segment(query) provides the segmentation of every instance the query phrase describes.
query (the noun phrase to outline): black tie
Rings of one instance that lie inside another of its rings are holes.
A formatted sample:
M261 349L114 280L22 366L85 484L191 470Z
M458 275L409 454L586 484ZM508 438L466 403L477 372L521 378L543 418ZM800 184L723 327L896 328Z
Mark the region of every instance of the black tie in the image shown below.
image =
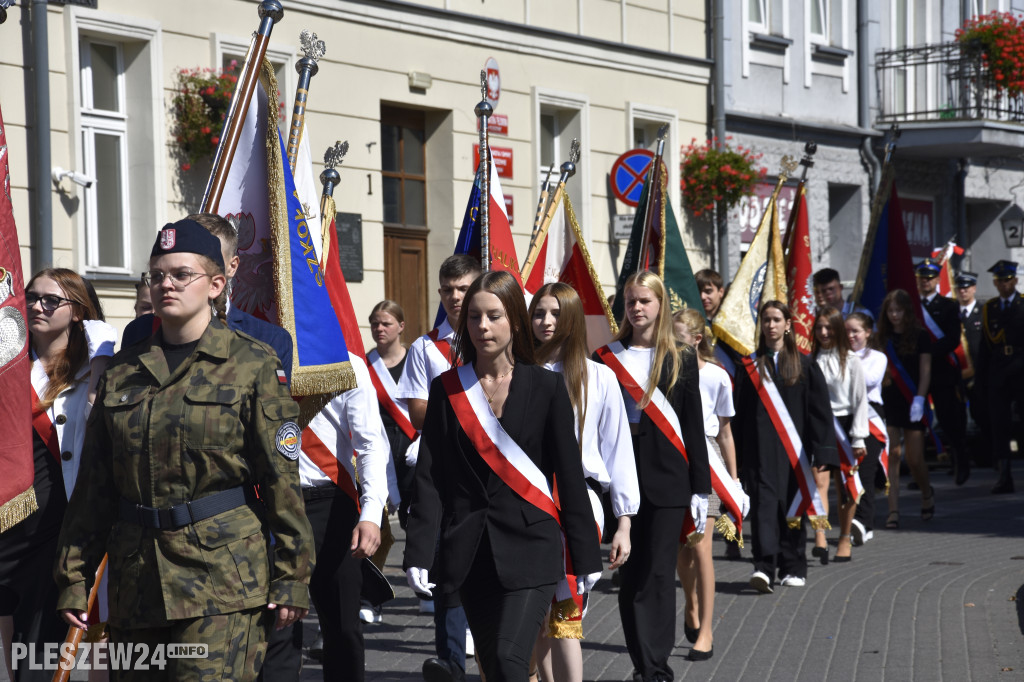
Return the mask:
M967 309L962 307L961 312L961 320L965 320L968 316Z

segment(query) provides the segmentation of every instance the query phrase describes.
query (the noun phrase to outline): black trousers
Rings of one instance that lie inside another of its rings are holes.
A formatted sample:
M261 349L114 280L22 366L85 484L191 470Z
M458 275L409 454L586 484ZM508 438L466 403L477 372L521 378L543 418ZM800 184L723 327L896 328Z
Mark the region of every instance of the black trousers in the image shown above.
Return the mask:
M534 646L555 590L555 584L550 584L514 590L504 589L499 582L489 541L486 533L481 540L469 574L459 590L466 617L473 635L477 659L488 682L527 682L529 675L529 665Z
M753 535L752 550L755 570L765 573L773 584L778 573L779 579L788 575L806 578L807 572L806 543L806 533L802 520L797 528L789 527L786 516L789 494L785 484L778 486L761 476L758 470L748 484L751 498L750 518Z
M999 381L993 381L990 373L988 391L988 415L991 432L993 452L993 457L997 462L1004 461L1009 462L1012 455L1010 447L1014 426L1013 421L1014 409L1021 410L1024 406L1024 388L1021 384L1023 377L1019 376L1014 376L1010 379L1003 378ZM1007 467L1005 476L1009 478L1009 471Z
M631 527L632 556L620 569L621 583L618 598L620 615L627 648L634 667L645 681L658 676L674 677L668 661L675 643L676 602L676 560L680 535L688 507L656 507L643 498Z
M865 440L865 446L867 453L859 467L859 474L864 490L855 512L854 518L862 523L866 530L873 530L874 518L874 507L876 484L876 475L880 465L879 456L884 447L884 443L872 436L868 436Z
M961 387L957 386L939 386L930 388L930 393L938 420L953 449L951 460L955 467L969 467L969 455L966 443L966 405Z
M299 682L301 670L303 640L304 634L303 623L299 621L289 627L277 630L276 625L272 627L267 642L267 648L263 665L257 678L259 682ZM315 635L315 631L311 636L311 640Z
M347 495L335 486L326 488L304 489L306 512L314 534L316 563L310 584L310 594L317 613L324 642L323 661L323 675L325 680L341 680L359 682L364 679L365 656L362 626L358 616L362 583L361 559L354 558L349 548L351 535L359 517L356 505Z
M987 392L988 388L981 378L976 376L974 381L968 392L970 414L975 423L977 430L977 436L974 442L975 446L972 450L974 461L980 466L991 466L993 459L993 446Z

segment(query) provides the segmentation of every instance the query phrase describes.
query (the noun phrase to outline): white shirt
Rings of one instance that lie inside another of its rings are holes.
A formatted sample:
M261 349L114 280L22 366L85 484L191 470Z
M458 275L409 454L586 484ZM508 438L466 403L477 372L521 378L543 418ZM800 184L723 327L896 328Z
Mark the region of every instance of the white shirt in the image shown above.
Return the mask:
M967 317L971 315L978 301L974 300L965 306L960 306L961 313L962 317Z
M731 417L735 416L732 393L732 383L728 374L722 367L710 362L705 362L704 367L699 370L699 385L705 430L707 437L714 438L718 436L720 427L719 417Z
M853 419L849 433L851 447L858 448L864 447L864 440L870 433L869 428L867 394L862 365L856 354L851 351L847 356L845 372L841 373L840 361L837 350L819 350L816 360L824 375L828 386L831 407L834 415L838 417L852 415Z
M451 368L450 359L444 358L428 335L423 335L413 342L408 351L405 367L394 397L406 400L415 399L428 400L430 384L437 376ZM438 338L454 344L455 332L446 318L439 328Z
M633 447L625 407L617 378L612 370L606 366L587 359L586 363L587 371L586 413L581 443L582 464L585 476L596 479L604 492L610 492L613 511L616 517L636 515L640 502L639 486ZM563 367L561 362L544 364L547 369L562 373ZM577 412L574 423L574 433L579 437L579 416Z
M648 348L633 346L628 346L619 358L625 368L641 388L646 392L654 357L654 347ZM639 423L641 418L641 411L636 401L629 395L625 388L620 387L629 423Z
M388 467L392 466L389 441L380 416L377 397L364 361L352 353L349 357L358 386L335 397L310 421L310 427L339 460L339 464L352 475L351 457L355 454L359 481L362 487L360 521L369 521L379 526L388 499L392 476L388 476ZM299 460L300 484L305 487L333 484L330 478L302 450ZM396 503L400 500L396 484L390 492L392 500Z
M868 401L877 404L882 404L881 387L887 371L888 359L885 353L865 347L864 349L855 352L861 362L866 388Z

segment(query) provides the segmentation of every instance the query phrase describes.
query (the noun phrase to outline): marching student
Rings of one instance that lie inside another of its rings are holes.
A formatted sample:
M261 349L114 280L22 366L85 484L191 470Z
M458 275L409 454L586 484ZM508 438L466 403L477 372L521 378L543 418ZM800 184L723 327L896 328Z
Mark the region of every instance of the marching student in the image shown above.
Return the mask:
M857 312L847 316L845 325L850 347L860 360L864 376L868 407L869 435L865 442L867 454L860 464L859 472L864 488L852 522L851 531L853 547L861 545L873 538L875 489L888 486L888 437L882 398L882 385L887 373L888 361L885 354L868 346L872 335L873 319L864 314Z
M148 340L119 351L103 377L88 425L79 476L61 531L55 573L61 593L57 605L66 623L85 629L87 592L104 553L108 554L110 640L155 646L173 641L209 645L208 659L170 658L162 675L150 670L146 679L255 679L272 626L289 627L306 614L313 557L310 526L303 511L297 464L299 449L298 407L291 397L281 364L269 346L225 327L225 266L219 240L193 219L165 225L154 243L146 279L163 324Z
M98 314L85 285L85 280L73 270L49 267L35 274L25 288L31 370L34 481L32 485L38 509L0 535L0 626L9 680L48 679L52 675L28 670L26 664L12 672L12 642L24 643L35 649L33 656L42 656L45 642L63 642L67 627L56 613L58 589L50 574L67 501L76 485L88 418L93 404L98 381L112 354L117 332L109 325L98 320ZM102 622L96 622L92 641L102 636ZM100 618L105 617L106 603L100 606Z
M762 304L759 313L760 334L755 360L746 359L737 373L735 398L736 414L734 436L751 503L754 569L749 584L760 593L772 593L777 576L783 586L803 587L807 577L806 534L802 517L805 512L820 514L820 501L810 467L836 467L838 463L827 385L818 364L798 351L792 332L792 314L786 304L775 299ZM812 526L820 525L828 519L812 518Z
M405 367L394 396L407 402L411 424L418 429L423 428L431 382L453 366L452 345L466 293L481 271L480 261L467 254L456 254L445 259L438 270L439 294L446 317L437 328L415 340L408 350ZM472 653L472 638L458 594L435 594L433 601L423 599L431 595L420 592L420 613L433 613L435 628L435 650L437 657L426 659L422 668L424 676L431 682L458 682L465 678L465 658ZM412 458L407 457L408 464L414 465ZM410 505L416 500L411 496Z
M640 503L636 466L624 403L614 374L606 367L588 359L585 315L580 297L569 284L557 282L543 285L533 296L529 310L536 347L536 361L546 368L563 375L575 416L575 430L595 520L600 531L598 537L604 532L605 516L600 497L601 493L610 493L612 510L618 524L611 541L610 569L614 570L627 561L631 550L630 527ZM543 680L581 682L583 678L582 640L582 619L587 610L587 595L574 595L575 576L569 574L559 585L548 614L549 627L541 631L535 650Z
M439 591L449 594L458 591L475 639L478 660L488 682L520 682L527 678L532 649L558 582L565 579L562 538L577 576L576 593L585 595L599 578L602 566L591 507L573 427L572 406L563 378L534 364L529 320L521 289L512 275L499 271L479 276L467 291L455 338L455 355L462 363L432 381L417 465L414 501L410 513L405 562L409 583L416 592L430 592L435 577Z
M865 439L869 436L868 407L864 375L860 360L851 349L840 309L827 305L819 309L813 330L812 355L821 370L827 385L842 470L835 477L839 507L840 534L834 561L847 562L851 560L852 543L851 530L857 505L865 487L874 485L873 479L865 484L856 470L866 457ZM815 477L823 504L823 512L827 515L828 484L830 473L827 467L815 467ZM811 553L820 559L822 564L828 564L828 549L824 529L815 529L815 546Z
M929 388L932 367L931 340L914 313L911 296L901 288L889 292L883 300L877 326L876 346L888 356L888 376L883 383L882 394L890 443L888 468L890 480L886 529L898 529L900 525L899 501L899 467L901 456L905 456L912 476L922 494L921 519L927 521L933 517L935 510L934 493L924 459L925 403Z
M629 277L624 285L625 311L616 340L596 351L594 359L609 366L616 374L627 409L640 483L641 503L631 528L633 555L620 571L619 607L627 648L635 669L634 678L645 682L674 678L668 660L675 642L675 571L680 532L685 523L697 533L704 533L711 477L700 396L696 352L683 346L675 335L665 286L656 273L642 270ZM703 660L713 655L711 651L690 652L690 660Z
M735 449L730 422L734 415L732 380L724 369L716 363L703 317L696 309L679 310L674 316L674 328L680 340L696 349L704 427L709 447L709 458L715 458L724 466L740 497L746 499L745 509L741 506L741 515L749 511L749 499L743 494L738 478ZM712 651L715 579L711 545L713 532L709 530L697 543L680 544L677 562L677 570L686 598L684 633L696 652L708 652ZM725 513L721 498L714 490L709 499L707 517L713 528L716 524L712 521Z

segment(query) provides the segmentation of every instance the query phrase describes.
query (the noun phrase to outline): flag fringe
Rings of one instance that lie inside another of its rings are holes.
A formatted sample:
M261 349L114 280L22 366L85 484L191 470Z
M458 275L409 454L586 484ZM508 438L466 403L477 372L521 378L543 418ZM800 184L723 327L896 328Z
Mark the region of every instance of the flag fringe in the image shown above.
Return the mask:
M592 281L601 299L602 309L607 319L613 335L618 334L618 326L598 277L587 247L568 193L563 193L563 198L565 202L571 228L574 233L575 239L580 248L581 253Z
M572 598L567 598L552 605L548 625L547 636L554 639L573 639L582 640L582 614L577 604Z
M0 533L3 533L27 517L38 509L38 504L33 486L28 489L17 495L5 503L0 508Z

